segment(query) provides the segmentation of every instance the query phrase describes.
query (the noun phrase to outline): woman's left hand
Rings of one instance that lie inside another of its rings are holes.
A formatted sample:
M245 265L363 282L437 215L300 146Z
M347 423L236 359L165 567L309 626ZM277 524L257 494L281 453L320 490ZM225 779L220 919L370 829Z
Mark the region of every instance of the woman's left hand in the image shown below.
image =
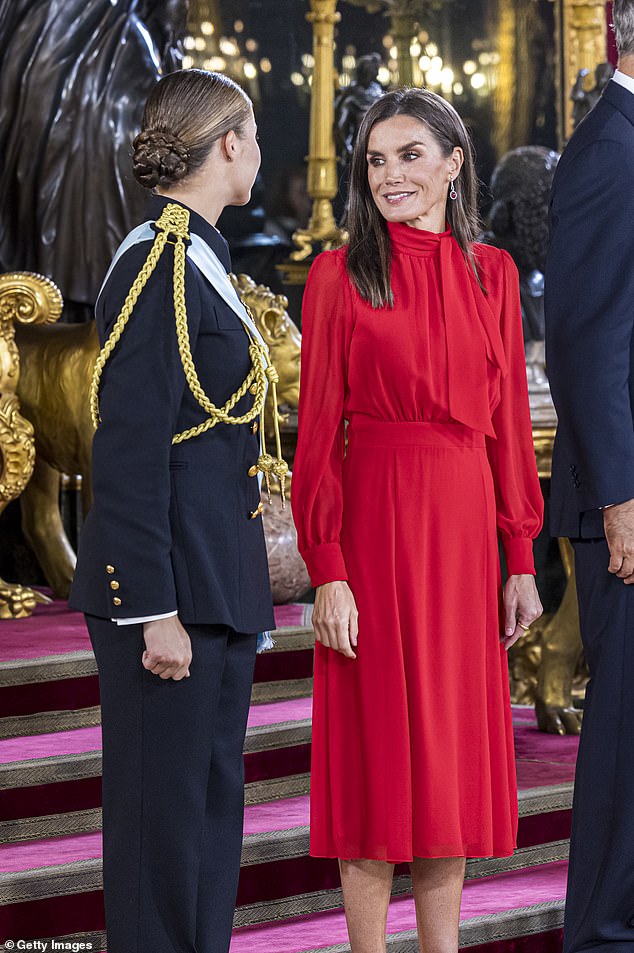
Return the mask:
M511 575L507 580L504 591L505 630L501 640L507 652L526 632L526 628L542 615L543 609L536 586L534 576L529 574Z

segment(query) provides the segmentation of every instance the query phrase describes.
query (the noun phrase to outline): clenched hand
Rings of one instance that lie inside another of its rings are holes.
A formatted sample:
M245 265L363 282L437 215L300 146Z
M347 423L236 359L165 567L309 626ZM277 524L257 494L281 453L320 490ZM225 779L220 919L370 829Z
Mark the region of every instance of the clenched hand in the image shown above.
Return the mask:
M142 664L146 669L163 679L173 679L177 681L190 676L189 668L192 658L191 642L189 636L176 615L167 618L144 623L143 627L146 650L142 656Z

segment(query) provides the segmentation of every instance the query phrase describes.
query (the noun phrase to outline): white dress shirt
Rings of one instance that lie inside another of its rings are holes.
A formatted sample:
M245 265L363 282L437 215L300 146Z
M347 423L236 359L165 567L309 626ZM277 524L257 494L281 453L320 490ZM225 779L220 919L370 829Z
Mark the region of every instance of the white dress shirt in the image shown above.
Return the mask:
M634 94L634 78L624 73L617 69L613 77L612 76L613 81L622 86Z

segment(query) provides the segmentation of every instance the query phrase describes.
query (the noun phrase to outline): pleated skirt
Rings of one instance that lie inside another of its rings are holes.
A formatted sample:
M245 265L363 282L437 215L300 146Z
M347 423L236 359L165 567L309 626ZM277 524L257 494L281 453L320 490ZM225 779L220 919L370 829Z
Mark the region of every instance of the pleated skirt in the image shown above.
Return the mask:
M510 856L516 844L517 799L506 651L499 642L502 630L500 575L494 487L483 436L457 423L386 423L356 414L348 427L348 447L344 465L344 510L342 544L350 584L359 612L359 637L356 661L317 644L315 662L311 794L311 852L313 856L405 862L414 858Z

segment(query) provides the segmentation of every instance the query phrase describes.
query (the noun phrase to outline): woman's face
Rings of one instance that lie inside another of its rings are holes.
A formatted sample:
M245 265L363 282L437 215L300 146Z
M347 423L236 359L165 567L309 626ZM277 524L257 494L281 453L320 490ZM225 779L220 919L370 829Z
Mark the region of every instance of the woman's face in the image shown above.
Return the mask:
M238 205L244 205L249 202L253 185L261 163L261 155L257 137L257 127L253 113L251 112L249 119L245 125L243 136L237 140L238 151L234 173L235 198L231 204Z
M399 115L375 124L370 133L367 152L368 183L377 208L387 221L400 222L438 233L444 231L446 226L446 205L450 179L455 179L464 161L462 149L456 146L448 157L444 155L435 137L424 123L408 115Z

